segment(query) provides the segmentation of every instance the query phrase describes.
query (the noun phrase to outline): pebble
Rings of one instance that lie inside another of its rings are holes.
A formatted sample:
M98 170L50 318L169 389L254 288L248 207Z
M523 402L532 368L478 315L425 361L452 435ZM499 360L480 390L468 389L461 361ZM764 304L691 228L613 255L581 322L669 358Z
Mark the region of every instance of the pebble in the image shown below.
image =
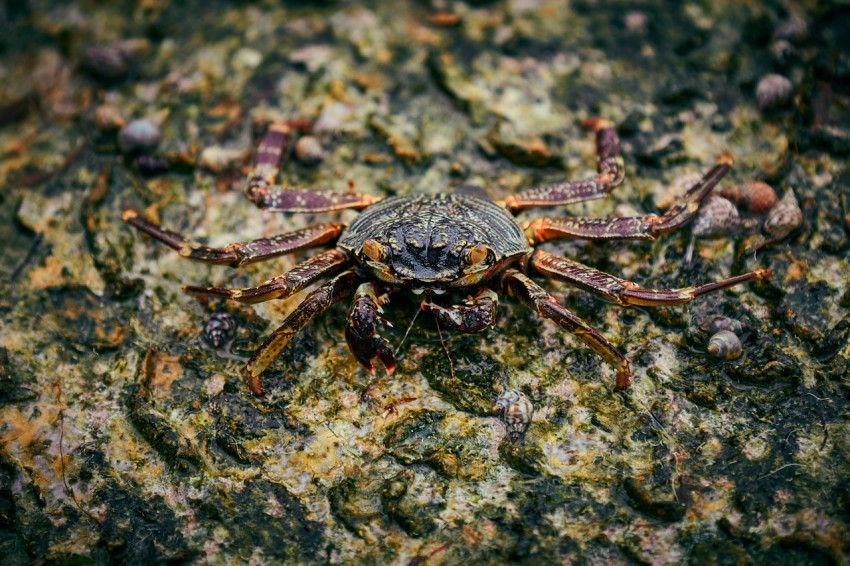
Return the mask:
M161 137L159 128L149 121L144 119L137 119L126 124L120 131L118 135L118 142L121 149L124 153L133 153L153 149L159 144Z
M199 164L204 168L216 174L235 169L243 162L246 156L246 151L225 148L221 146L216 145L204 148L199 157Z
M295 146L295 156L298 161L306 165L316 165L322 162L325 156L324 151L320 142L315 136L302 136L297 142Z
M756 96L759 109L764 110L779 108L789 103L792 97L794 89L793 85L789 79L779 74L766 74L758 83L756 90Z

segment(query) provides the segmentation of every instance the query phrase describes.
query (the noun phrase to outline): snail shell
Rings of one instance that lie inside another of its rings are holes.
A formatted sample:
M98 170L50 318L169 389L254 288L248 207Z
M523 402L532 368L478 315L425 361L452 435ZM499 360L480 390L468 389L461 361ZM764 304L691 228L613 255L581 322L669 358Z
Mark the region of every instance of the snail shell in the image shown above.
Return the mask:
M802 225L802 212L793 191L788 189L781 200L769 211L763 225L763 231L774 239L781 239L788 235Z
M739 214L734 204L729 200L721 196L711 195L702 204L692 226L692 235L697 236L705 236L710 237L726 235L738 228L739 222Z
M756 95L758 107L762 110L778 108L787 104L791 99L794 89L793 85L789 79L779 74L766 74L758 83L756 89Z
M504 391L496 401L493 411L502 413L502 419L505 424L509 435L512 440L517 440L525 431L530 423L534 410L533 405L526 395L519 391L511 389Z
M743 331L743 325L739 320L719 315L717 315L706 320L699 325L700 330L708 335L712 335L724 331L729 331L739 336Z
M713 194L721 196L741 207L748 212L756 214L760 214L766 212L772 208L779 200L773 188L766 183L759 181L754 181L742 184L724 187L715 190Z
M727 330L723 330L713 335L710 339L707 348L707 350L711 355L720 360L729 361L737 359L743 354L743 349L739 338L735 333Z
M236 329L236 322L230 314L226 313L215 313L206 321L203 332L203 338L215 348L218 348L230 339L233 335Z

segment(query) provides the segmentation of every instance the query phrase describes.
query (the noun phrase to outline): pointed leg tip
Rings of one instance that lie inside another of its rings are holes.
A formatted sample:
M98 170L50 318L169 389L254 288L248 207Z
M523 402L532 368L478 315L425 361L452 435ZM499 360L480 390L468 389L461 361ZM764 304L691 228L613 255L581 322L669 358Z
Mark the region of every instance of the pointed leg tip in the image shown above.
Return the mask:
M730 153L721 153L716 159L716 163L722 165L726 165L730 167L734 167L734 161Z
M265 397L265 392L258 375L254 375L247 371L246 379L249 390L257 397Z

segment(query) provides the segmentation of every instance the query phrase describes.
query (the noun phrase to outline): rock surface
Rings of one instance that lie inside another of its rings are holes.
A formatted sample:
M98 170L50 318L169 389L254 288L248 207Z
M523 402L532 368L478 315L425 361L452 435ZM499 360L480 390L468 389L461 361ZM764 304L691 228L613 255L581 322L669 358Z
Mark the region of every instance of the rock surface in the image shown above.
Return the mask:
M850 262L846 251L850 230L850 55L846 41L848 7L827 2L603 3L542 0L319 3L307 10L295 2L160 2L31 4L6 10L0 103L0 414L0 551L5 563L302 563L500 563L511 561L618 563L745 562L846 563L850 533ZM424 312L401 343L419 302L398 296L384 310L396 329L383 333L399 351L395 374L367 376L344 346L345 305L338 305L298 334L265 375L266 398L253 397L238 376L248 356L303 296L251 306L183 295L182 284L244 287L270 279L310 253L234 269L191 263L122 224L121 211L129 205L198 240L224 245L355 215L270 215L242 198L243 154L272 119L314 120L322 161L311 166L288 157L281 178L286 185L383 195L446 191L457 185L478 185L498 200L528 186L595 174L593 139L579 124L593 115L618 123L628 179L610 198L546 213L604 216L631 207L655 214L658 195L686 173L705 171L724 153L737 164L725 184L761 181L798 198L803 225L785 238L754 250L742 237L698 240L692 262L683 262L689 227L649 243L554 242L546 248L647 286L683 287L761 267L773 269L772 280L702 297L689 306L623 309L556 282L543 285L629 356L637 379L626 391L615 391L613 370L570 336L503 295L496 327L481 334L440 333ZM114 127L105 128L96 111L107 106L122 118L157 116L158 141L143 158L121 151ZM743 356L729 362L710 357L701 324L719 315L740 321ZM492 407L499 395L515 388L534 402L525 433L513 441ZM779 72L794 83L793 97L763 113L755 94L760 77ZM112 46L131 40L146 44L117 68L94 67L89 45ZM203 337L204 325L217 312L233 317L232 334L215 349ZM204 147L230 152L225 166L213 167ZM778 39L788 43L779 61L770 49Z

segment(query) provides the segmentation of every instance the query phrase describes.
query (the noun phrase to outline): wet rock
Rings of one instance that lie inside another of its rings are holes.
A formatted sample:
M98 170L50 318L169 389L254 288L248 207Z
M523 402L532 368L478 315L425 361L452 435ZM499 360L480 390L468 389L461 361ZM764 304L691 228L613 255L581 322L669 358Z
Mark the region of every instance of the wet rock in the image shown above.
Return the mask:
M446 486L433 474L414 474L408 471L402 471L394 477L389 479L382 490L381 495L384 511L409 535L413 537L423 537L433 532L437 527L439 514L445 507L445 501L444 497Z
M546 462L546 455L538 444L527 440L520 442L516 442L507 435L499 445L499 455L506 464L518 472L532 476L538 476L545 473L544 463Z
M363 538L368 542L377 542L371 534L370 527L375 526L383 530L388 529L389 521L384 509L383 494L385 490L384 483L381 479L361 472L351 477L347 477L329 490L328 497L331 511L336 519L340 521L347 529Z
M663 521L674 522L682 519L687 509L686 505L674 499L670 491L670 485L653 486L646 483L644 478L631 477L626 479L623 485L626 492L629 497L629 504L637 510L642 512L649 516Z
M442 476L448 478L466 478L481 477L484 464L472 450L477 446L468 435L475 431L458 430L451 423L453 433L446 434L450 423L444 414L431 410L410 411L388 430L384 439L384 445L389 453L396 457L402 464L426 464Z
M61 287L52 287L47 290L46 309L55 320L55 332L74 349L83 352L93 349L97 351L109 351L120 347L130 335L130 330L116 306L97 296L86 287L70 285Z
M437 348L423 359L422 370L431 387L440 392L446 400L458 409L482 416L490 415L493 403L494 384L507 382L507 373L505 367L494 359L487 357L473 348L463 348L459 357L457 351L452 352L453 372L443 351Z
M735 362L729 363L725 368L727 374L735 380L743 383L768 386L780 384L793 384L802 379L801 369L798 361L781 350L767 340L760 340L750 345L747 350L747 355Z
M511 163L535 167L554 166L563 165L561 156L552 152L541 138L534 136L521 135L514 132L508 124L502 123L489 133L486 141L493 147L497 154L508 159Z

